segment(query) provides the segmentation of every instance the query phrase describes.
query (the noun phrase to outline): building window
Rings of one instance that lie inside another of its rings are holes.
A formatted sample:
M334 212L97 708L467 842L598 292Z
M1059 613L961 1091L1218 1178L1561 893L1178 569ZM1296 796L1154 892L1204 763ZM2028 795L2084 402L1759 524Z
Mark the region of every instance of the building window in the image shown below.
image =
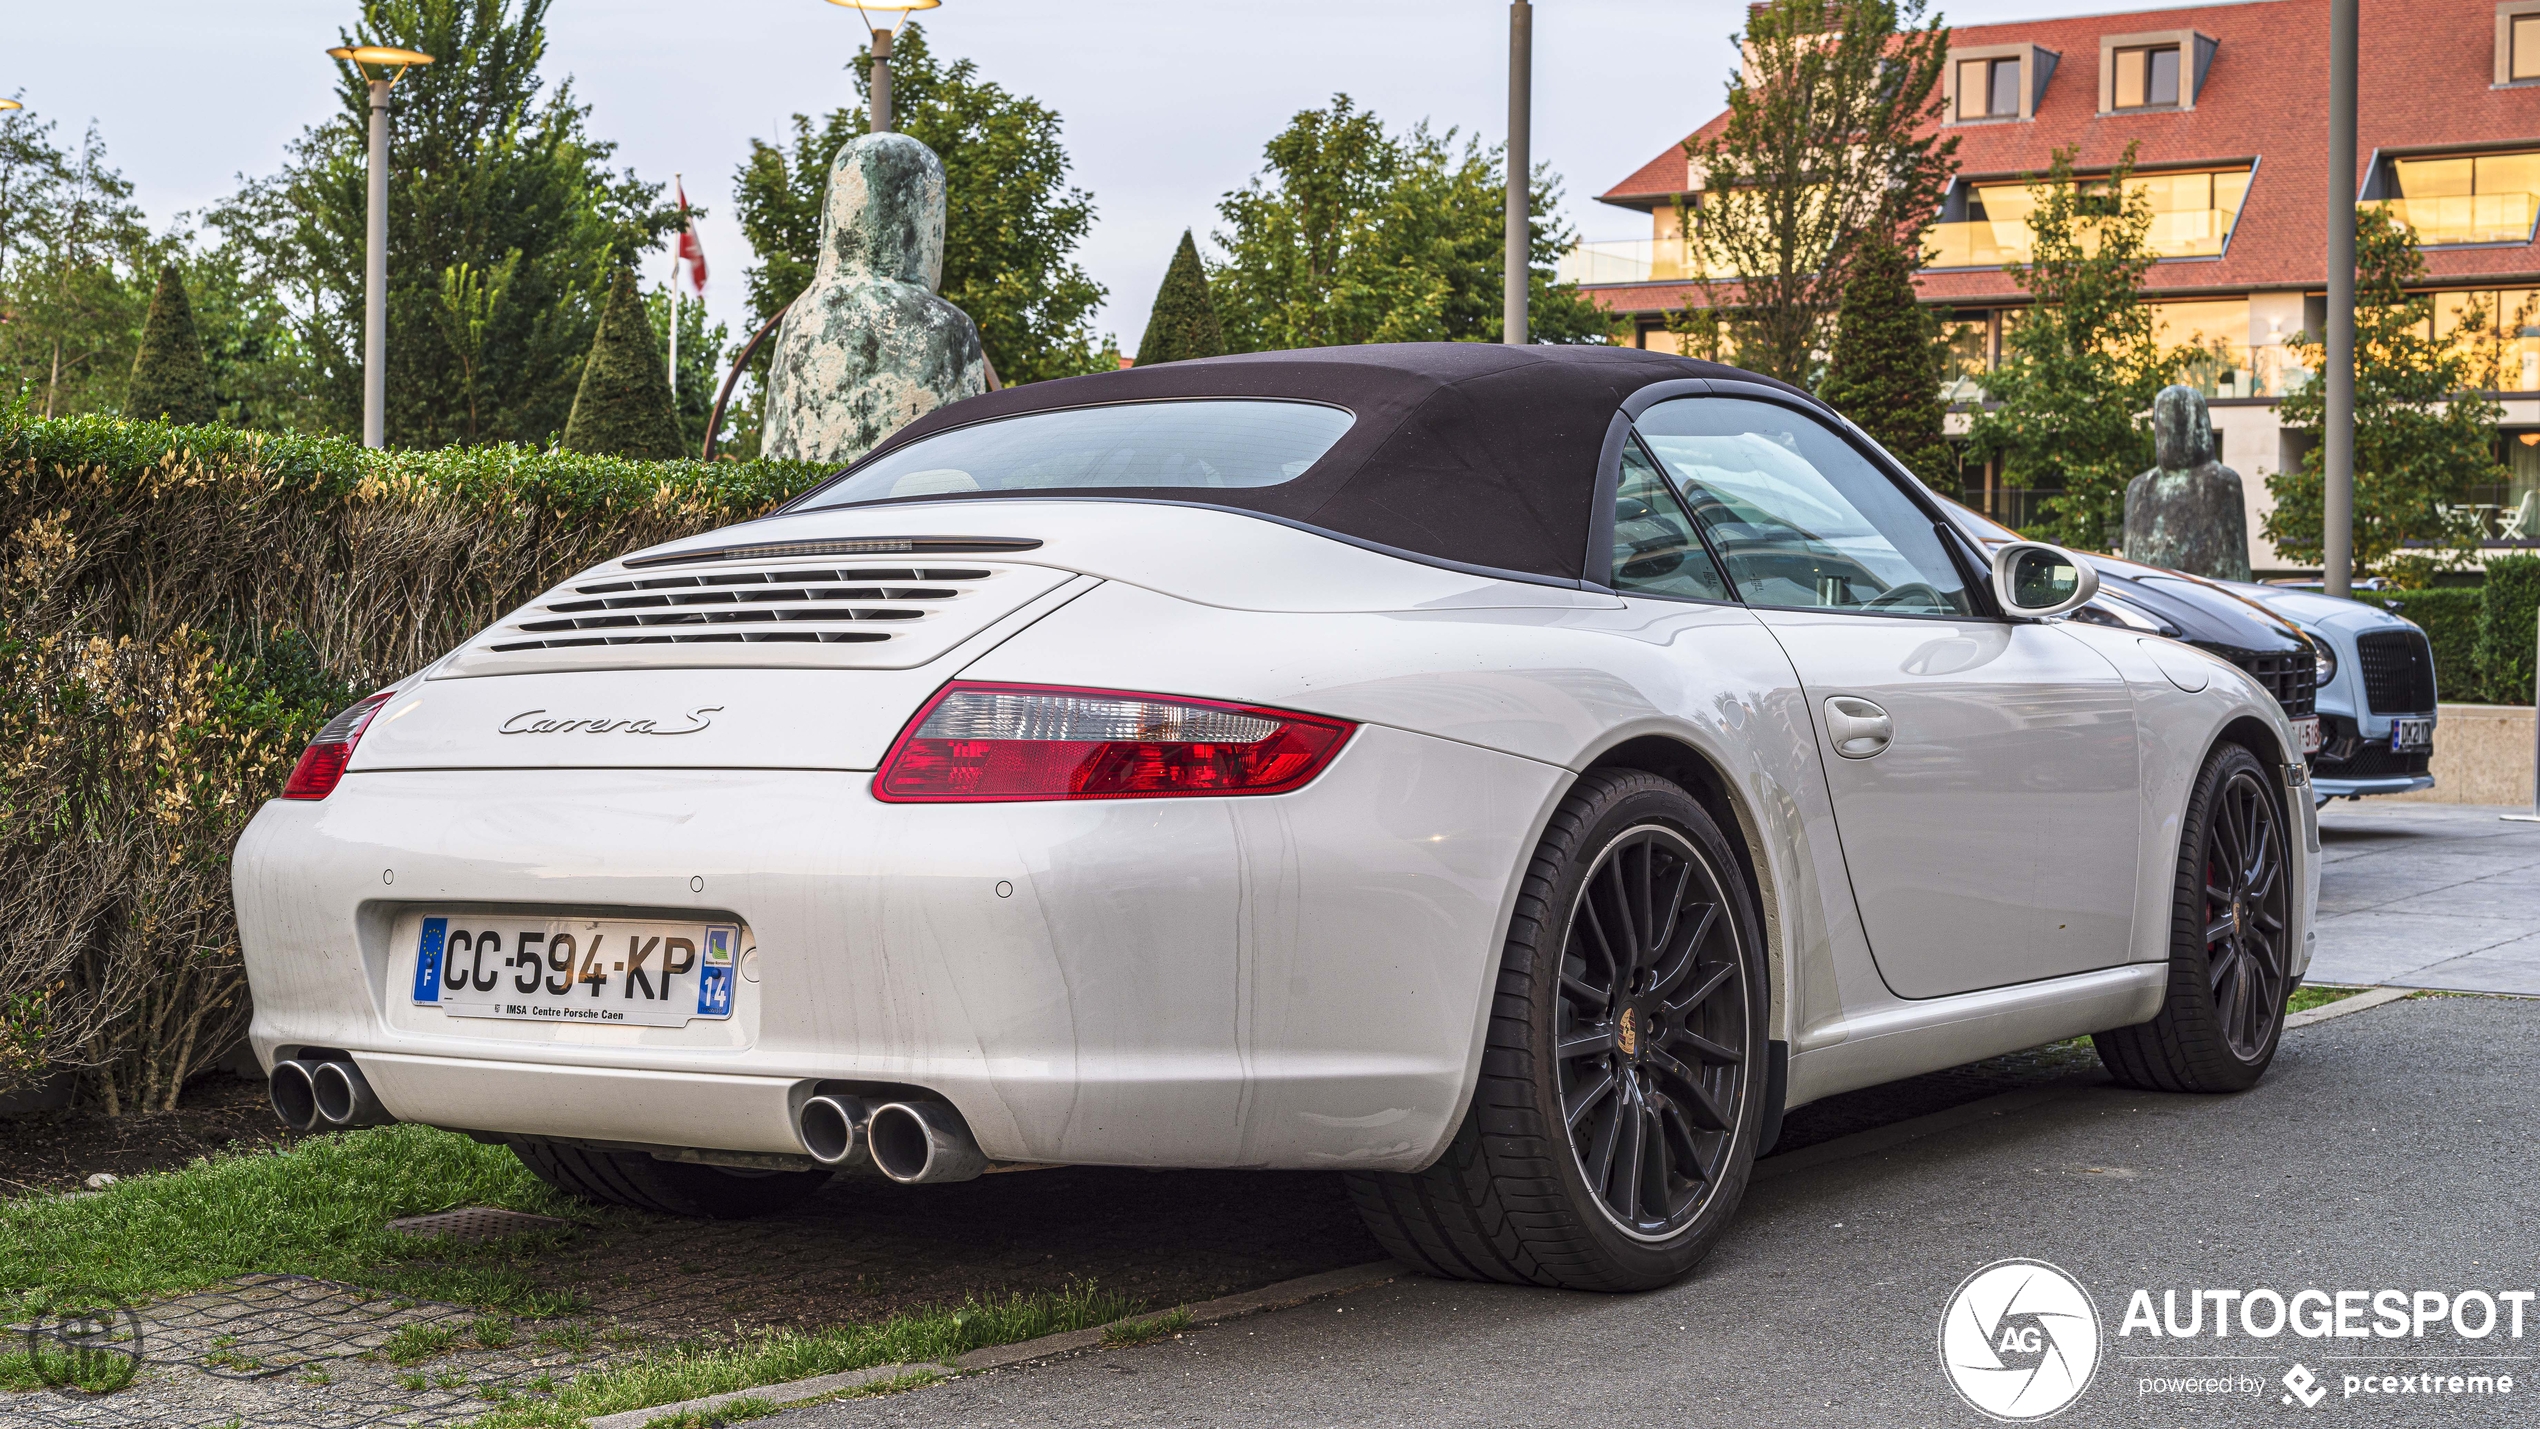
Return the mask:
M2366 203L2376 203L2415 231L2420 246L2499 243L2518 244L2531 242L2535 217L2540 215L2540 150L2488 155L2391 160L2378 193L2367 193Z
M2510 17L2510 58L2508 74L2509 82L2540 79L2540 14L2527 14Z
M2139 194L2152 212L2146 243L2161 259L2220 257L2226 248L2251 182L2252 169L2135 175L2127 184L2129 197ZM2034 235L2027 222L2037 200L2025 182L1959 182L1944 201L1942 219L1926 232L1926 268L1985 267L2029 262Z
M2020 111L2020 61L2013 57L1963 60L1957 67L1957 117L1962 120L2017 117Z
M2180 48L2173 46L2119 50L2115 56L2114 107L2118 110L2175 107L2180 103Z

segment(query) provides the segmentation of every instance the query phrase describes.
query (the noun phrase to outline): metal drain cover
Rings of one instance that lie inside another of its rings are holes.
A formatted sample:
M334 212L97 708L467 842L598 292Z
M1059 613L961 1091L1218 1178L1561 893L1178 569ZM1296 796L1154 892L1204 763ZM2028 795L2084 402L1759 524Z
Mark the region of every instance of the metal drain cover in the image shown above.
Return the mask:
M487 1207L469 1207L389 1221L387 1229L417 1238L443 1238L472 1241L492 1239L535 1232L572 1229L571 1221Z

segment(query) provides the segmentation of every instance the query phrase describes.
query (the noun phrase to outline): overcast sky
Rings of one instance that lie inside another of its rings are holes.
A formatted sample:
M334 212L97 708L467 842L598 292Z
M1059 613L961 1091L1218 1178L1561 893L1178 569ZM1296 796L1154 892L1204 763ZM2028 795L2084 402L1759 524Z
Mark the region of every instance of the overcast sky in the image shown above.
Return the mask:
M1043 0L950 0L920 18L938 55L976 59L984 76L1051 106L1063 117L1077 184L1093 193L1098 218L1080 259L1111 294L1096 323L1133 351L1172 247L1186 225L1207 239L1217 199L1258 170L1261 146L1295 112L1346 91L1395 126L1426 118L1498 141L1504 132L1507 5L1496 0L1285 0L1262 4L1145 0L1063 6ZM93 119L154 222L162 227L280 165L286 142L331 111L334 66L321 54L358 9L348 0L0 0L0 94L16 94L68 138ZM618 143L617 161L658 182L683 172L690 200L712 211L700 228L711 266L710 312L738 329L750 253L731 217L729 184L753 137L773 137L786 116L852 102L848 63L860 43L858 13L816 0L554 0L548 76L572 76L596 135ZM1718 109L1746 7L1721 0L1537 0L1534 152L1565 179L1568 217L1588 237L1645 237L1646 219L1591 200ZM1963 0L1945 12L1963 22L2113 6L2058 6L2051 0Z

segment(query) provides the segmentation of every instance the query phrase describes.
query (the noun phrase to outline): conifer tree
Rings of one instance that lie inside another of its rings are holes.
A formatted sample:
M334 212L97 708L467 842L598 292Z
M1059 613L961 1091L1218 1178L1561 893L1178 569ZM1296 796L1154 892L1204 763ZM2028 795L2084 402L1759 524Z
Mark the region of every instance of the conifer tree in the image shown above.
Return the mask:
M1191 232L1186 229L1157 294L1136 358L1138 366L1224 354L1223 335Z
M1905 247L1892 241L1873 241L1857 250L1854 268L1844 288L1828 372L1819 393L1930 485L1949 493L1956 489L1956 458L1944 435L1945 410L1940 394L1943 350L1936 317L1919 304L1912 276L1914 264Z
M674 460L687 454L676 417L662 351L637 288L632 269L621 269L609 293L563 437L564 448L588 454Z
M148 310L125 404L125 415L136 419L163 420L182 425L206 425L217 419L217 403L188 298L176 265L164 265Z

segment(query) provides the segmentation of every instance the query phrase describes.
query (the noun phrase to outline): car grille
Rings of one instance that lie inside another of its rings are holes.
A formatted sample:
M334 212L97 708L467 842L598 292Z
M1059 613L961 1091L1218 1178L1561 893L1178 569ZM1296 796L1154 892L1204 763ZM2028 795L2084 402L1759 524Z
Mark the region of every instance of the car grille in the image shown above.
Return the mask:
M2436 687L2430 646L2425 636L2418 630L2388 630L2365 633L2357 638L2358 662L2368 707L2375 714L2414 714L2434 712L2436 705Z
M2289 718L2298 719L2315 714L2316 659L2307 649L2288 652L2257 652L2215 645L2202 646L2244 670L2275 697Z
M2336 779L2365 779L2424 775L2430 773L2430 751L2394 753L2382 742L2360 742L2348 758L2335 762L2322 760L2317 770L2318 777Z
M628 569L632 563L613 564L567 582L478 636L444 672L456 676L556 670L674 666L855 666L905 668L925 662L1069 578L1065 571L997 563L883 564L833 560L715 565L697 570Z

